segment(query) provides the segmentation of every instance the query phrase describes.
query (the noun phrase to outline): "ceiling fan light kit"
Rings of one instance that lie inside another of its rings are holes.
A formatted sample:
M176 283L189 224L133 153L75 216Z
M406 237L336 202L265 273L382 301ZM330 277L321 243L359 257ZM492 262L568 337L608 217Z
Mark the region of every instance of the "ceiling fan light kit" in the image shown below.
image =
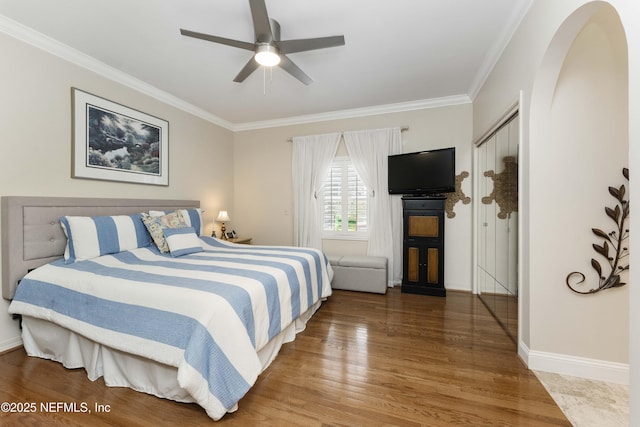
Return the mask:
M261 65L268 67L278 66L306 85L314 81L307 75L292 61L285 55L288 54L345 45L344 35L316 38L288 40L280 41L280 26L277 21L269 18L264 0L249 0L253 23L255 38L255 43L245 42L183 29L179 30L182 35L252 51L253 55L234 79L235 82L242 82Z
M271 45L267 44L263 44L256 47L256 52L254 58L257 63L263 66L271 67L279 64L281 60L277 48Z

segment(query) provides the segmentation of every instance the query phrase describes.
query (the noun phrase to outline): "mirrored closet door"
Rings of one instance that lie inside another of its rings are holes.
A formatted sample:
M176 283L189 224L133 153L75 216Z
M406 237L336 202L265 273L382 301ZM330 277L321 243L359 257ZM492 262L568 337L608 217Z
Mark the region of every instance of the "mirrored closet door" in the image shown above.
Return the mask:
M476 180L478 184L477 211L477 290L481 299L512 339L517 343L518 323L518 158L518 135L519 121L517 114L508 119L498 130L477 146Z

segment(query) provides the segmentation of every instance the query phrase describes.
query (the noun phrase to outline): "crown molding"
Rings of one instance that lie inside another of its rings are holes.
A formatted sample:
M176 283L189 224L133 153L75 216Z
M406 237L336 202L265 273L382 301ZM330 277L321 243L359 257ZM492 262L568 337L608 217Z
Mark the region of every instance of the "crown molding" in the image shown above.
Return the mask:
M326 121L352 118L409 111L458 105L471 103L471 99L466 95L457 95L445 97L437 98L400 103L353 109L299 116L273 120L250 122L240 124L236 124L233 128L234 131L243 131L295 125Z
M360 117L458 105L472 103L471 98L465 94L407 102L344 110L270 120L241 123L233 123L212 114L181 99L100 61L69 46L19 23L5 16L0 15L0 31L23 42L104 77L207 121L234 132L286 126Z
M494 44L487 54L483 63L476 74L468 90L469 96L471 100L475 100L476 97L505 50L532 4L534 0L525 0L521 6L513 11L507 23L503 28L501 35Z
M76 65L149 96L169 105L232 131L233 124L162 90L102 62L73 48L8 18L0 14L0 31L12 37Z

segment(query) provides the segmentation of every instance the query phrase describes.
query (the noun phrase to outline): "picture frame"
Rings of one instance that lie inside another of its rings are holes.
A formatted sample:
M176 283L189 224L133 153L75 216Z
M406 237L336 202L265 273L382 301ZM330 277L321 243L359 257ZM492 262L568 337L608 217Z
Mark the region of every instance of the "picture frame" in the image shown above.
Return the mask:
M227 232L226 234L228 239L232 239L236 237L233 232Z
M169 132L167 121L72 87L72 178L80 178L165 186L169 185L169 163L168 154Z

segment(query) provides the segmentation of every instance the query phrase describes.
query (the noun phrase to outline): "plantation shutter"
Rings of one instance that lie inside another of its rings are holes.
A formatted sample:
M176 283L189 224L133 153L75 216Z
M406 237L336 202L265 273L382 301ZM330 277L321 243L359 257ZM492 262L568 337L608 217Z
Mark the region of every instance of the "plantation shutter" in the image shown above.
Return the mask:
M352 163L348 161L347 170L348 207L348 231L352 231L367 232L367 190L362 181L359 177Z
M341 231L342 200L342 170L341 165L334 162L331 167L325 184L324 191L323 225L323 231Z
M327 176L323 190L323 232L367 232L367 190L351 162L348 158L341 158L334 161Z

